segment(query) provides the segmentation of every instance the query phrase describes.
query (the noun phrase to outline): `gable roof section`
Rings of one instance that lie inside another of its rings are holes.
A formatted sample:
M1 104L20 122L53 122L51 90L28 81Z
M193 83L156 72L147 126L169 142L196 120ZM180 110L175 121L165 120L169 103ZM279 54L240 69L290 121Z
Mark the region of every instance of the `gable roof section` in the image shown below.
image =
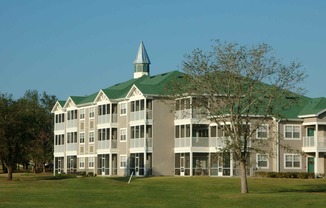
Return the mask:
M148 77L140 82L135 84L142 93L148 95L162 95L167 84L171 83L172 81L177 79L181 77L184 73L177 71L172 71L170 72L161 74L149 77Z
M298 117L302 118L307 117L314 117L318 116L322 113L326 111L326 99L325 97L321 97L319 98L311 98L303 108L298 114Z

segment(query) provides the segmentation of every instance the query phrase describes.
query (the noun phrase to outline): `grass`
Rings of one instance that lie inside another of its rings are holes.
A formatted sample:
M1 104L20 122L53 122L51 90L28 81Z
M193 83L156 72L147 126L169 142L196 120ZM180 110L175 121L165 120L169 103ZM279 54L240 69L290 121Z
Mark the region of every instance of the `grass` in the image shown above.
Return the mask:
M248 178L250 194L240 194L240 179L235 177L230 178L208 177L161 177L133 178L128 185L128 178L122 177L116 177L112 178L104 177L85 177L81 178L63 177L56 177L49 175L19 174L14 174L14 181L6 181L6 175L0 175L0 207L22 207L26 208L31 207L35 208L40 207L44 208L51 207L85 207L89 208L96 207L183 207L248 207L252 208L257 207L276 207L280 208L285 207L323 207L326 202L326 179L290 179L268 178Z

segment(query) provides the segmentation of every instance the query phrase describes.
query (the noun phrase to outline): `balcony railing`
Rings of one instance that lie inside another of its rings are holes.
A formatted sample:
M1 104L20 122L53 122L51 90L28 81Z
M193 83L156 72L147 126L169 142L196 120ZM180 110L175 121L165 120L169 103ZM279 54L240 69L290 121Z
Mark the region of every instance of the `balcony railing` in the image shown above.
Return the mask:
M61 152L62 154L65 150L65 145L54 145L54 152L56 153Z
M110 140L104 140L102 141L98 141L98 149L102 149L101 150L105 149L109 149L110 147Z
M130 148L142 148L146 147L149 148L153 147L153 143L152 140L153 142L152 138L147 138L145 143L145 138L135 138L130 140L131 141L130 144Z
M210 141L209 146L212 147L220 149L225 147L226 145L226 143L228 139L225 137L210 137Z
M184 138L175 138L175 146L176 148L185 147L211 147L220 149L225 147L227 140L229 140L229 138L225 137L195 137L189 138L191 137L186 137ZM251 147L251 143L252 142L248 141L247 147ZM190 142L191 140L191 144Z
M209 147L209 137L195 137L189 138L191 137L186 137L184 138L175 138L175 147L205 147Z
M78 124L77 119L73 119L75 120L68 120L67 123L67 128L73 128L78 126Z
M78 147L77 143L68 143L67 146L67 151L77 151Z
M191 109L185 109L183 110L177 110L175 113L175 117L176 121L178 119L187 119L191 118Z
M145 112L144 110L140 110L142 111L137 111L131 112L130 120L132 121L143 120L144 120Z
M192 146L195 147L208 147L209 145L209 137L193 137L192 140Z
M118 118L117 114L107 114L103 115L98 115L98 124L103 124L112 122L113 123L117 123L117 118Z
M55 123L55 129L53 130L64 130L65 126L65 123Z
M303 147L307 147L326 148L326 137L322 137L306 136L308 137L303 137Z

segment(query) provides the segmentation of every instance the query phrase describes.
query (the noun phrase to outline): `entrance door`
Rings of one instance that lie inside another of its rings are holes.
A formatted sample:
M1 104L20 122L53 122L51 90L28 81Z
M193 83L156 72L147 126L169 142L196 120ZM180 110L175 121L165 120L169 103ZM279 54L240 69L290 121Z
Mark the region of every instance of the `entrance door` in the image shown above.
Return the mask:
M61 174L61 160L59 158L58 163L58 174Z
M307 160L308 164L308 171L309 173L313 173L314 171L314 157L308 157L308 162Z
M138 176L139 176L139 158L138 154L136 154L135 159L135 175Z
M220 154L218 158L218 176L230 176L230 154L228 153L223 153L225 154Z
M185 156L183 155L181 155L180 160L180 176L184 176L185 174Z

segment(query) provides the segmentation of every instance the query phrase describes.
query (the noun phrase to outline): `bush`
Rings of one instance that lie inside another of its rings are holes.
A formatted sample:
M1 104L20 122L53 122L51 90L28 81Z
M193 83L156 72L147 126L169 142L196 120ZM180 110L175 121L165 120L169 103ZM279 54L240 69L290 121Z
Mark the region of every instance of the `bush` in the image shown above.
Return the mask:
M298 178L302 179L315 178L315 177L314 173L300 172L257 172L256 171L255 176L263 177L274 178Z
M89 177L97 177L95 176L97 175L92 172L88 172L87 175Z

